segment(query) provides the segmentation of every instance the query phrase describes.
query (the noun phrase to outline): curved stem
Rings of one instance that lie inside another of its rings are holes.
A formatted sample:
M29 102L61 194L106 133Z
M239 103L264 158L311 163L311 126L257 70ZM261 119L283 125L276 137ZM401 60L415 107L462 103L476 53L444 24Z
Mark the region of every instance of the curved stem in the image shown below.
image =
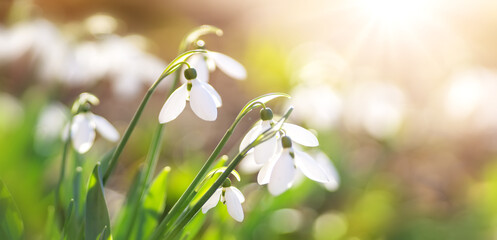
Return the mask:
M212 165L219 155L222 149L231 136L235 128L241 120L246 115L253 109L258 105L264 106L261 101L251 102L244 107L218 144L192 182L182 195L179 200L175 203L169 212L160 223L153 234L151 239L159 239L164 233L168 228L172 219L176 220L178 218L176 216L183 211L188 205L191 201L195 195L195 191L196 187L200 184Z
M142 100L129 125L120 141L117 146L109 162L109 166L106 170L102 180L104 185L107 183L108 179L117 165L117 160L121 154L135 127L141 116L144 109L158 85L162 80L176 70L183 64L187 64L184 60L193 54L198 53L205 53L205 50L193 50L182 53L168 65L162 74L148 90L146 94ZM171 89L171 93L174 89L175 83Z
M157 130L154 135L149 152L147 155L147 159L145 169L146 169L144 173L140 175L140 178L138 186L140 188L138 191L139 194L137 204L132 208L130 217L129 226L125 226L125 239L131 239L131 235L133 228L134 223L138 214L141 204L146 193L147 185L149 183L155 169L160 151L160 146L162 145L163 127L164 125L160 124Z
M179 219L179 221L165 237L165 239L173 239L179 232L196 214L205 203L224 182L228 177L229 175L243 158L248 151L257 144L251 144L246 147L243 151L238 154L228 166L227 168L216 181L209 189L190 210Z
M65 176L65 172L67 160L67 156L69 151L70 142L70 134L69 132L68 137L68 138L65 142L63 149L61 167L60 169L58 182L55 191L55 207L57 214L61 213L62 215L62 209L64 209L60 206L60 191L63 180Z
M155 83L147 92L140 105L133 117L121 140L117 146L109 162L109 166L106 170L102 180L104 185L106 184L110 176L115 168L117 164L117 160L121 154L135 127L142 114L143 111L154 91L157 85Z
M152 239L158 239L163 233L167 226L169 222L185 208L193 197L194 191L198 185L202 180L208 172L210 168L215 161L219 155L222 149L231 136L240 119L237 118L227 131L210 156L189 186L185 191L177 202L173 206L169 212L165 217L160 223L151 238Z
M281 129L282 125L286 120L289 116L293 110L292 106L281 119L273 126L262 133L239 153L237 155L215 182L209 189L198 201L195 205L191 208L174 224L172 229L166 235L165 239L173 239L183 228L197 213L200 209L205 203L212 195L224 182L228 177L234 169L245 156L250 149L261 143L266 141L274 136Z
M146 192L147 185L150 181L153 173L157 164L158 158L160 154L160 147L162 144L163 135L164 131L164 124L158 124L157 128L155 132L147 156L146 165L146 170L140 177L138 185L139 191L138 189L139 195L136 197L138 198L135 205L132 209L129 224L129 226L124 226L126 227L125 238L129 239L133 229L134 222ZM151 89L154 89L160 82L163 78L180 67L182 65L187 65L188 69L192 67L186 61L182 61L173 65L167 70L162 74L158 81L152 85ZM177 71L172 85L166 99L174 92L176 86L179 81L181 72ZM180 52L180 56L183 56L185 54Z

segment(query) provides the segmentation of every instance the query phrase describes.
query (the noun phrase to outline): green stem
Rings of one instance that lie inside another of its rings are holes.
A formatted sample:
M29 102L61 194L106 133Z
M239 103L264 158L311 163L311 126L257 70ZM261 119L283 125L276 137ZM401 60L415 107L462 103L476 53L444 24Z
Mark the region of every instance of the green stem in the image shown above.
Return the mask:
M189 202L188 199L192 199L192 195L197 186L202 180L208 172L210 168L219 155L221 150L229 139L233 132L235 128L241 119L242 118L237 118L231 126L227 131L210 156L189 186L185 191L177 202L173 206L170 211L161 222L152 236L151 239L158 239L163 233L167 228L168 222L172 220L178 214L187 206Z
M168 228L172 219L176 220L176 216L186 208L191 201L195 195L195 190L199 183L201 183L203 179L209 170L212 165L219 155L222 149L231 136L234 130L243 117L247 114L254 108L258 105L262 105L261 102L249 102L249 104L244 107L216 147L195 178L179 199L173 206L170 211L159 224L151 239L159 239L164 233Z
M145 174L140 174L140 179L138 184L139 192L138 201L135 201L136 205L134 206L132 210L130 219L129 224L126 228L125 239L130 239L135 220L142 202L144 195L145 195L146 187L149 182L157 164L157 160L160 154L160 147L162 144L163 135L164 131L164 124L158 124L157 129L154 134L150 147L149 153L147 155L146 167L147 167ZM177 71L172 85L166 99L174 92L176 86L179 81L181 72ZM189 64L185 62L181 62L171 67L173 68L182 64L186 65L190 68Z
M234 158L234 160L229 164L227 168L220 176L216 181L209 189L190 210L181 218L177 224L174 224L174 227L169 234L166 235L165 239L173 239L186 224L192 219L205 203L224 182L228 177L229 175L243 158L248 151L257 144L251 144L248 146Z
M151 97L159 83L166 77L177 69L183 64L188 64L184 60L193 54L198 53L205 53L205 50L191 50L193 51L188 51L181 54L167 66L165 70L152 86L148 90L134 115L123 136L117 146L110 160L109 161L109 165L104 175L102 180L104 185L107 183L108 179L117 165L117 161L123 150L141 116L144 109ZM174 91L174 84L171 88L171 92Z
M61 199L60 192L65 175L66 166L67 162L67 157L68 155L71 142L71 134L72 116L69 122L69 127L67 139L65 141L63 148L61 167L60 169L58 182L55 191L55 211L57 216L59 216L63 217L63 208L60 204Z
M139 186L139 192L137 204L132 208L129 224L129 226L126 226L125 239L131 239L131 234L133 229L134 223L136 219L147 188L148 183L149 183L155 169L160 151L160 147L162 144L162 140L163 132L164 125L160 124L157 129L154 135L149 152L147 156L146 167L146 171L140 175Z
M117 160L121 154L134 129L137 123L141 116L143 111L154 91L157 85L155 83L147 92L141 103L139 107L135 113L131 121L122 138L112 156L110 160L109 165L103 177L103 184L105 185L117 164Z
M282 125L293 111L293 107L291 107L280 120L269 129L260 134L259 137L254 140L239 153L237 155L215 182L209 189L199 200L194 206L190 209L173 225L173 229L169 232L167 234L165 238L168 239L173 239L183 228L195 215L205 203L212 195L224 182L228 177L234 169L245 156L250 149L263 142L266 141L272 137L281 129ZM241 115L242 118L246 113ZM236 123L240 120L239 120L234 122Z

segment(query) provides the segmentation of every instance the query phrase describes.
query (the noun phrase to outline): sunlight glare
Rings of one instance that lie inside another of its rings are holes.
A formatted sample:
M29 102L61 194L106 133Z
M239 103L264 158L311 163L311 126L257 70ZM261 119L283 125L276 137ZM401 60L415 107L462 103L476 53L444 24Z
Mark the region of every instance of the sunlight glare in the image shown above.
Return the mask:
M364 10L366 14L376 21L390 25L405 26L410 25L423 20L426 16L428 10L429 2L425 0L414 1L412 0L378 0L374 1L370 0L360 0L360 4Z

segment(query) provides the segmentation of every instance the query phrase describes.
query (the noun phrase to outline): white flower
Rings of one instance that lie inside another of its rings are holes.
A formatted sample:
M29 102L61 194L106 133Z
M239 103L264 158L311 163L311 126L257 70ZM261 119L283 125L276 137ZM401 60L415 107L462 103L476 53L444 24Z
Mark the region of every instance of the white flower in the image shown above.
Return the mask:
M281 146L283 147L278 147L277 154L263 165L258 175L257 180L260 185L268 184L269 193L276 196L282 193L292 186L297 169L298 169L306 176L312 180L323 183L327 183L330 182L330 178L326 172L311 156L304 152L292 147L293 141L288 135L280 138ZM305 138L297 138L300 140Z
M245 200L243 195L240 190L232 186L227 187L222 187L216 190L214 193L206 202L202 207L202 212L205 214L207 211L216 206L219 201L226 205L228 212L232 218L239 222L243 222L244 216L243 209L241 205Z
M245 80L247 73L244 67L238 62L232 58L219 52L214 52L210 51L202 54L196 54L190 57L187 61L191 66L197 70L198 75L198 79L204 82L209 82L209 72L213 72L217 66L222 71L227 75L238 80ZM182 76L181 81L184 82L187 80Z
M247 154L246 158L254 160L256 164L264 164L276 154L278 145L277 142L280 136L276 135L274 137L256 146ZM319 142L312 132L294 124L284 123L282 127L283 132L288 136L292 138L295 142L308 147L315 147L319 145ZM273 123L272 119L273 115L271 109L267 108L261 109L261 117L262 121L257 122L253 128L248 132L242 140L239 149L241 151L253 141L263 132L270 128Z
M166 123L176 119L186 106L186 101L189 100L191 108L196 115L202 119L208 121L214 121L217 117L217 108L221 106L222 104L221 98L215 89L207 83L196 79L196 74L195 69L191 68L184 71L186 76L190 71L190 79L172 93L165 103L159 115L159 123Z
M85 112L77 114L73 117L72 123L70 128L71 134L71 138L73 146L79 153L84 153L88 151L92 146L94 142L97 130L104 138L110 141L114 142L118 140L120 136L116 129L107 120L100 116L89 112ZM63 138L67 139L68 127L64 134L66 136Z
M248 158L253 158L256 164L263 164L268 160L275 154L277 146L277 136L275 136L266 141L255 146L253 150L250 151L247 155ZM239 151L241 151L259 136L263 132L270 128L271 128L272 120L263 120L258 122L257 122L253 128L249 130L249 131L242 140Z

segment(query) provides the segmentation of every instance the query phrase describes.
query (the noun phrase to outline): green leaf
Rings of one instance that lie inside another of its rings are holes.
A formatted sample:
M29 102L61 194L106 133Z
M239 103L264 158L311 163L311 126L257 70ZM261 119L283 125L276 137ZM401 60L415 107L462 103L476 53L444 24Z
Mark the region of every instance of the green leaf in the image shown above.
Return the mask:
M217 169L218 170L224 166L228 159L228 155L224 155L220 157L217 162L214 166L212 171L208 173L198 185L195 189L195 192L199 192L200 189L203 188L204 185L212 179L214 172L215 174Z
M270 101L276 98L282 97L291 98L291 96L285 93L270 93L268 94L262 95L251 100L246 104L237 117L237 119L240 119L246 114L255 108L259 107L262 105L260 104L265 104Z
M214 176L214 174L219 173L225 172L224 171L228 168L226 167L220 167L213 170L207 174L206 178L210 178ZM239 181L241 181L241 178L239 173L235 170L234 170L230 173Z
M64 219L65 219L65 224L64 222L61 236L62 234L62 239L64 239L64 235L67 233L67 229L71 220L74 216L73 211L74 213L74 199L71 199L67 210L66 215Z
M69 240L74 239L78 239L78 233L80 229L80 227L77 223L77 210L74 199L71 199L67 212L67 214L65 218L65 221L62 234L61 235L61 239L65 239Z
M47 239L55 239L59 238L57 235L58 228L57 223L55 220L55 208L52 206L48 206L47 211L47 216L45 222L44 238Z
M101 159L100 162L101 162L101 166L102 172L106 172L109 166L110 162L110 160L116 149L116 147L113 147L111 150L107 151Z
M141 175L144 174L144 169L140 168L134 177L130 189L127 194L125 202L121 208L117 217L117 219L114 224L114 233L115 239L125 239L125 236L129 230L126 228L130 227L131 223L132 210L139 200L140 193L139 190L139 184L142 177Z
M206 219L206 215L204 214L197 214L185 227L183 233L182 231L182 235L181 240L186 240L197 239L196 236L202 227Z
M143 201L142 207L139 216L139 221L136 222L140 224L139 225L136 232L136 237L133 239L148 239L158 225L158 221L161 214L165 207L166 200L167 178L170 171L170 167L165 167L160 173L153 181L147 191L147 193Z
M4 183L0 179L0 239L11 239L13 240L22 238L24 228L20 213L15 203L13 198Z
M105 240L105 235L107 228L107 226L105 226L102 231L98 236L97 239L100 240Z
M98 238L104 228L108 229L103 232L103 239L111 239L110 221L108 211L105 200L104 193L104 189L100 172L100 163L97 163L90 177L88 184L88 188L87 195L85 213L86 211L85 220L85 239L90 240L94 240Z
M189 45L195 42L202 36L208 34L217 34L215 35L220 36L224 33L223 32L222 30L214 26L210 25L203 25L194 29L189 33L186 36L182 41L180 45L180 49L184 49L186 50Z

